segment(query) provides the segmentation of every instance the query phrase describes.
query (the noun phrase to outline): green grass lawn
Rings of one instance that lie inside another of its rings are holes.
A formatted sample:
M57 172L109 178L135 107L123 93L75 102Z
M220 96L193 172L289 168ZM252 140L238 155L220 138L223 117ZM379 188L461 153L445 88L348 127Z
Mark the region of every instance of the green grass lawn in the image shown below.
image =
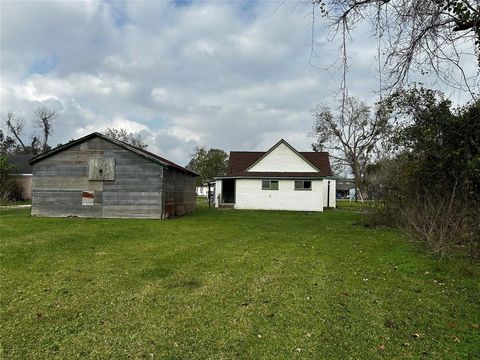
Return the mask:
M28 209L0 209L0 358L9 359L50 358L67 359L71 358L220 359L290 359L475 359L480 358L480 277L478 268L460 259L435 260L404 239L395 230L366 228L358 225L361 213L349 210L330 210L322 213L210 210L204 207L193 214L168 221L31 218Z
M11 201L5 201L0 199L0 206L8 206L25 205L31 205L31 200L27 200Z
M359 200L355 202L356 201L350 201L346 199L337 199L336 201L337 209L341 209L342 210L346 209L351 210L362 210L370 208L378 204L378 202L368 201L364 201L363 203Z

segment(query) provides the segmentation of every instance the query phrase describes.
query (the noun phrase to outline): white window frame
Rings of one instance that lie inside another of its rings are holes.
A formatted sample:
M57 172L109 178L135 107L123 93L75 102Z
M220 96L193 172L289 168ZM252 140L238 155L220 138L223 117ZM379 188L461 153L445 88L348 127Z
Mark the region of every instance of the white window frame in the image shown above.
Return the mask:
M294 183L294 190L297 191L311 191L312 189L312 181L310 180L295 180ZM306 182L310 183L310 185L309 187L305 187L305 183L308 183ZM301 183L302 185L301 187L297 187L297 183Z
M278 191L279 189L279 181L277 180L262 180L261 185L261 189L263 190L267 190ZM272 188L272 183L276 183L277 184L276 188ZM267 182L269 183L269 186L267 187L264 186L264 183Z

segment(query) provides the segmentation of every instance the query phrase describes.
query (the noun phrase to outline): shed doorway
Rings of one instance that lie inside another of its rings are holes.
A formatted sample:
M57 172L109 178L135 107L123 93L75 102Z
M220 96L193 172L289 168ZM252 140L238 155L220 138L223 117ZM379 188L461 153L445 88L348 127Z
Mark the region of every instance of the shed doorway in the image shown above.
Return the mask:
M222 203L227 204L235 204L235 179L226 179L222 180Z

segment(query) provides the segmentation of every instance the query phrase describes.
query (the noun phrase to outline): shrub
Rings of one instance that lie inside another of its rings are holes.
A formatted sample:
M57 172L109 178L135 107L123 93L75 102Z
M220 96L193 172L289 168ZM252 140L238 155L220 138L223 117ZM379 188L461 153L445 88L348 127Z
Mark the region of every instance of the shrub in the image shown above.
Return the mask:
M413 89L396 95L387 104L394 109L393 114L407 119L404 123L398 126L391 139L392 146L398 150L395 158L378 163L367 176L367 187L373 193L383 199L382 206L372 213L370 221L383 221L387 224L397 226L412 236L412 238L425 244L435 254L441 257L459 248L466 249L473 259L480 260L480 161L480 100L456 110L451 109L451 103L442 96L431 91Z
M7 156L0 156L0 201L3 202L16 201L21 199L22 188L17 178L13 174L15 167L9 164L7 160Z

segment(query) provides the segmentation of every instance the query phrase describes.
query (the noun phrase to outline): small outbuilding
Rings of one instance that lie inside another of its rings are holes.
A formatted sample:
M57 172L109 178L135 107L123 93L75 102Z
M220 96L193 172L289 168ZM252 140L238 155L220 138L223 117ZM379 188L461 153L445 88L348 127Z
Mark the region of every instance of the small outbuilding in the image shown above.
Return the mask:
M355 181L354 179L344 178L339 178L341 179L337 179L336 184L337 198L342 199L354 199L355 197Z
M310 211L322 211L326 208L332 208L336 206L335 191L335 180L332 176L328 152L299 152L283 139L265 152L237 151L230 152L228 168L226 174L215 178L215 206L240 209L279 210Z
M32 216L65 217L71 216L103 218L139 218L162 219L195 211L196 202L195 181L197 174L160 156L98 133L93 133L51 150L30 160L33 172L32 193Z

